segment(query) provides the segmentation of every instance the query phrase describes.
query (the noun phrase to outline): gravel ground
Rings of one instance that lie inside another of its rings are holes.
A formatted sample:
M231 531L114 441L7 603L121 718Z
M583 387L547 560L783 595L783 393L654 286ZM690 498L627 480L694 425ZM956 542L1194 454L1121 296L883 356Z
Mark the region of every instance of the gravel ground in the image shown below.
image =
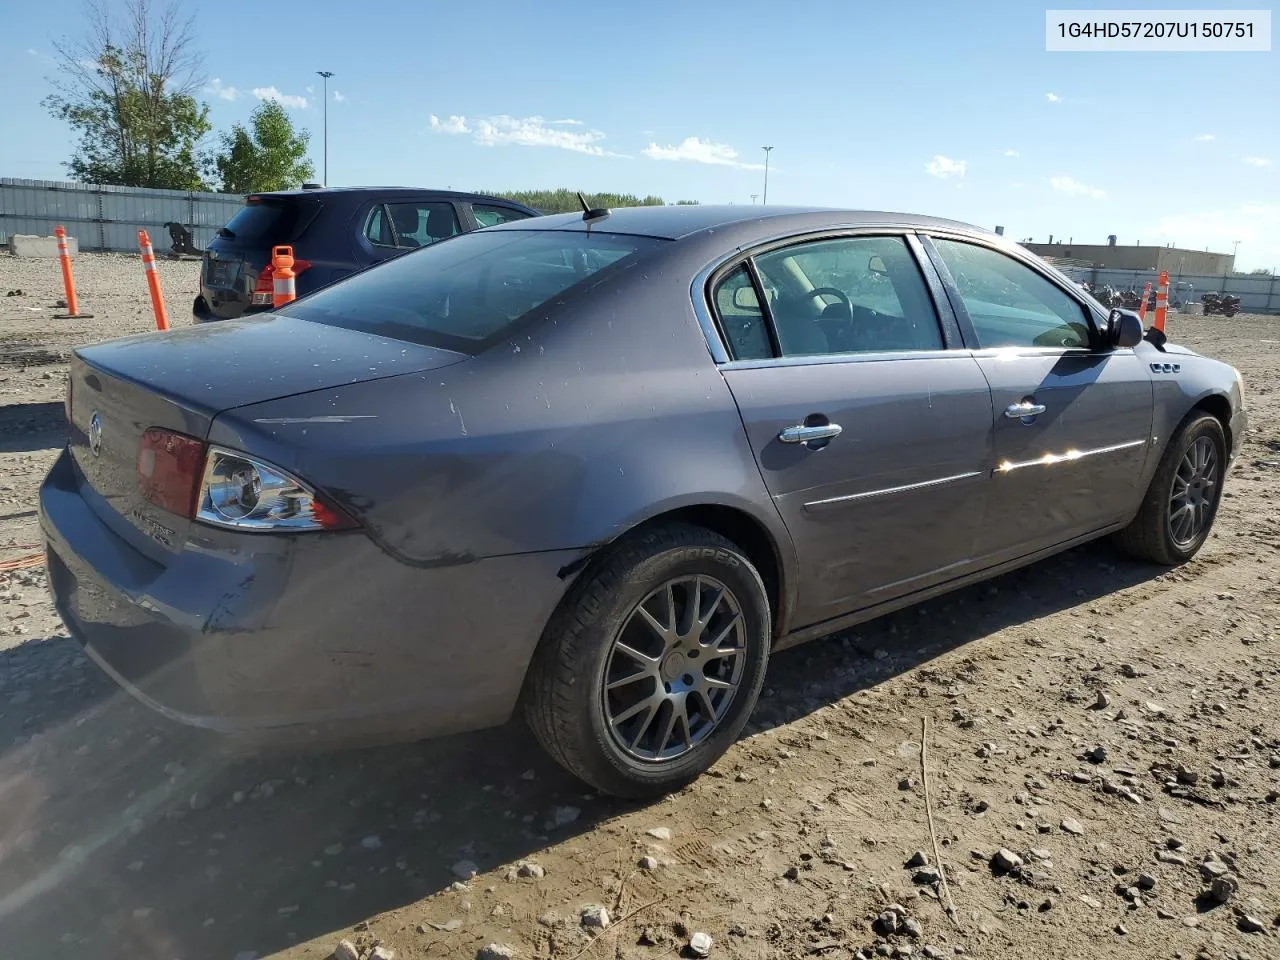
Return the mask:
M592 796L540 756L520 726L404 747L325 754L238 756L133 704L88 664L57 621L38 566L0 575L0 957L148 958L499 957L756 957L957 956L1017 958L1260 958L1280 956L1280 845L1276 814L1280 775L1280 525L1275 508L1280 467L1280 319L1241 315L1231 320L1171 317L1173 337L1242 369L1253 423L1211 540L1196 562L1171 572L1131 562L1099 543L775 657L767 689L748 732L709 776L667 800L640 808ZM86 321L51 320L59 290L56 262L0 259L0 293L21 288L25 295L0 300L0 561L36 550L35 489L61 443L65 355L75 345L151 327L138 259L83 255L75 263ZM197 264L161 263L173 322L187 323ZM939 848L931 842L920 741L927 720L928 785Z

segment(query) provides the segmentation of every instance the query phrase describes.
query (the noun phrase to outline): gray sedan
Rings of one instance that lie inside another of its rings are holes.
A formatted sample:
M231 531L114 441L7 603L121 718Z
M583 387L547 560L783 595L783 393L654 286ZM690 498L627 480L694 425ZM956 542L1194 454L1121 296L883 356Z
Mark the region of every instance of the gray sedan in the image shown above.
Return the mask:
M1206 540L1246 424L1239 373L1143 330L1135 314L1104 311L1065 277L1005 238L952 222L890 214L806 209L680 206L568 214L496 226L412 253L318 291L273 314L109 342L77 350L70 366L69 443L41 487L40 510L56 606L92 658L131 694L173 719L219 731L289 740L410 738L501 724L519 707L551 756L601 791L639 797L676 789L709 767L739 735L757 699L770 653L1112 533L1129 553L1163 565L1188 561Z

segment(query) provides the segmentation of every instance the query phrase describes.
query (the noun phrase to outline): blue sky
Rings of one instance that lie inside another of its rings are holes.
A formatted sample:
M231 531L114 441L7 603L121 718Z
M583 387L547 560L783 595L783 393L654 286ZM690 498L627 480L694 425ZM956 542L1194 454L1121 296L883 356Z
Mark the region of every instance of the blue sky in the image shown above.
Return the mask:
M206 56L206 96L217 128L244 121L262 96L277 95L312 132L319 171L322 96L318 69L334 71L329 90L329 181L499 190L559 186L745 204L762 191L762 145L771 143L769 202L903 210L1004 227L1014 238L1140 241L1228 251L1240 239L1238 267L1280 267L1280 69L1276 53L1046 53L1043 3L865 2L850 0L571 1L309 0L283 31L262 0L191 3ZM4 0L0 39L0 176L61 179L71 143L67 130L39 106L53 70L51 40L77 30L77 0L43 4Z

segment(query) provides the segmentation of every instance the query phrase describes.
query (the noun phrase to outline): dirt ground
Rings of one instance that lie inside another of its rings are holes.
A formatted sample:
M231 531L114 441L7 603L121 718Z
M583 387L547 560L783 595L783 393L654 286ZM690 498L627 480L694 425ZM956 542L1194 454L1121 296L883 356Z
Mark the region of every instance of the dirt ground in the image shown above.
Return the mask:
M39 566L0 573L0 956L18 958L326 958L344 938L364 957L378 943L399 958L693 956L709 934L711 957L773 958L882 956L1280 958L1280 518L1280 317L1170 317L1172 337L1242 369L1253 426L1231 477L1214 536L1196 561L1171 573L1130 561L1100 543L777 656L752 726L712 773L681 793L642 808L592 796L541 756L521 725L404 747L322 754L240 757L133 704L87 662L56 619ZM37 552L36 487L62 442L66 353L79 344L150 328L151 315L137 258L83 255L75 263L86 320L52 320L59 287L55 261L0 261L0 562ZM173 321L187 323L198 265L160 264ZM613 921L604 929L583 924L587 906L602 905ZM919 748L927 720L927 786ZM931 804L941 864L930 839Z

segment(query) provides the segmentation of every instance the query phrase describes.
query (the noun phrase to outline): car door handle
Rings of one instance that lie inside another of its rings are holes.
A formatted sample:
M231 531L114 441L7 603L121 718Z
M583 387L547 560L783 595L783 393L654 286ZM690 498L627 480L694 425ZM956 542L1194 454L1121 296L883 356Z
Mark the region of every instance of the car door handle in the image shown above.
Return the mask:
M1004 412L1006 417L1012 419L1020 419L1034 417L1044 413L1047 409L1045 405L1032 402L1033 401L1023 401L1008 406Z
M819 425L795 425L782 429L777 438L784 443L804 443L812 441L827 440L837 437L842 433L842 428L839 424L830 423Z

